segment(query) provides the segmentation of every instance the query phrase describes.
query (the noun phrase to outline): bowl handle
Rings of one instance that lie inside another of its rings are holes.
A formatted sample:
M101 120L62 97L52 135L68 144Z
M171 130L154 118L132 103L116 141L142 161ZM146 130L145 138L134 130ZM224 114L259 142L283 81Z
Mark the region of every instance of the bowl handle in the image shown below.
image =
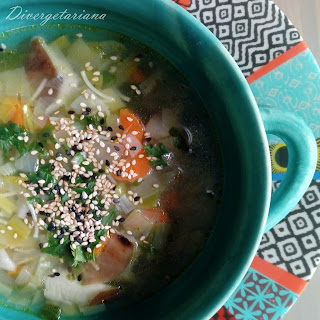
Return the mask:
M309 186L315 172L317 161L317 147L314 135L311 130L303 120L292 112L271 108L263 107L259 108L265 129L267 134L272 134L277 136L283 140L288 150L289 157L287 169L284 179L274 193L272 194L268 218L266 223L265 232L269 230L285 217L300 200Z

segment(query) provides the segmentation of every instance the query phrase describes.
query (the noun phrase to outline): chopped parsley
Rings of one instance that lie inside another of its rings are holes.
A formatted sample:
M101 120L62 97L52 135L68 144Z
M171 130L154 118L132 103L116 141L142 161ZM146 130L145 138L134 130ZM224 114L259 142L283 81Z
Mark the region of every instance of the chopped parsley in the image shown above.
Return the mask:
M147 156L154 157L158 159L156 160L150 160L149 163L152 166L159 166L164 167L168 166L168 163L163 159L163 155L169 153L168 149L167 148L163 143L159 143L158 147L154 145L150 144L144 146L145 152Z

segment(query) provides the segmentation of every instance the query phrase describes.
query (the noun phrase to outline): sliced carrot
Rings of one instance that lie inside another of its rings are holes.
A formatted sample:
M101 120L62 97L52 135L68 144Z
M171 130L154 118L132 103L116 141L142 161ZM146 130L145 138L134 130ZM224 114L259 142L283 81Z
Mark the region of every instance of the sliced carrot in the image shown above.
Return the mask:
M106 245L106 241L108 240L101 240L100 242L101 246L97 248L96 246L94 249L94 256L99 256L104 250ZM107 237L106 239L108 239Z
M22 126L24 126L24 114L23 109L21 105L22 104L15 103L17 104L14 104L15 111L12 116L10 120L11 121Z
M124 169L126 170L122 172L127 172L128 176L124 177L120 175L119 177L115 174L113 174L113 176L116 180L121 181L132 182L137 181L140 177L144 177L148 173L151 168L150 163L149 165L149 160L147 160L144 150L141 150L131 162L131 164L133 160L135 160L135 164L130 166L131 167ZM129 174L132 169L135 174L135 175ZM144 156L143 158L138 157L141 155L145 155Z
M139 68L135 68L132 72L130 76L130 80L134 83L142 83L146 78L144 74Z
M129 109L124 108L120 110L120 125L122 125L126 133L130 133L134 132L137 139L141 142L143 142L144 136L144 126L141 120Z
M153 223L166 223L170 221L169 217L166 212L159 208L155 208L151 209L145 209L141 210L141 215L145 217L145 218Z
M17 270L11 271L7 271L8 275L12 277L16 277L20 272L22 268L23 267L19 265L16 269Z

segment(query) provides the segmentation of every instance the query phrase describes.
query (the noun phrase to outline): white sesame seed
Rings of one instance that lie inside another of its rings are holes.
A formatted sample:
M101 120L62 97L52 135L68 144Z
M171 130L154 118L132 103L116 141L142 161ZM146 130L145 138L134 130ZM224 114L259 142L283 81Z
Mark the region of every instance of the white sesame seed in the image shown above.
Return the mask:
M137 95L141 95L141 91L138 89L135 91Z
M127 119L130 123L131 122L134 120L130 117L127 117Z
M117 56L110 56L110 59L114 61L118 60L117 59Z
M130 235L132 235L132 232L129 230L127 230L127 234Z
M100 75L100 72L98 71L96 71L92 74L97 76Z
M85 63L85 67L89 67L91 63L90 62L86 62L88 63Z
M43 119L44 121L44 117L43 116L39 116L38 119L42 121Z
M91 97L92 100L95 100L96 98L96 96L92 93L90 97Z
M82 102L80 104L81 107L86 107L88 105L86 103Z
M0 230L0 231L3 235L5 232L5 230Z
M92 71L94 69L92 68L94 67L91 66L87 67L88 72L89 71Z
M10 160L11 161L15 161L15 157L10 157L9 161Z
M159 171L163 169L161 166L156 166L156 170L160 170Z
M39 152L35 150L34 150L32 152L31 150L31 155L35 155Z
M136 131L132 131L131 134L133 135L137 135L139 133Z
M137 87L135 85L131 85L130 88L133 90L137 90Z
M11 231L12 230L14 229L10 226L7 226L7 229Z
M7 49L6 48L6 45L4 43L0 43L2 44L0 45L3 50Z
M77 87L76 83L70 83L69 86L73 88Z
M104 117L104 115L100 110L98 113L98 116L103 117Z
M62 103L62 99L57 99L56 101L56 105L57 103L58 105Z
M23 197L27 197L25 198L30 197L30 194L26 193L22 194L25 196Z
M84 35L81 33L77 33L76 36L80 38Z
M135 62L139 62L141 59L137 57L135 58L134 59Z
M48 91L48 94L51 95L53 94L53 89L51 87Z
M87 248L87 250L86 248L87 252L91 253L92 252L91 248Z
M159 184L153 184L154 189L155 188L159 188Z
M140 158L144 158L144 154L140 154L138 157Z

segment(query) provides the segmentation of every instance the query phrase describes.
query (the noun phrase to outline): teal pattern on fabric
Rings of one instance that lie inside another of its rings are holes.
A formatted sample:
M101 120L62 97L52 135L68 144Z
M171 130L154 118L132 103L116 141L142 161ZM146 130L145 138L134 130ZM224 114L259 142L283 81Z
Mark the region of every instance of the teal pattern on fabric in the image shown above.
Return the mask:
M320 136L320 78L319 67L309 49L304 50L304 51L252 83L250 87L259 106L267 106L271 108L293 111L303 119L305 120L312 130L316 138ZM274 136L268 136L269 144L276 144L282 141Z
M297 299L298 295L255 270L250 268L245 277L225 305L229 312L233 314L236 319L247 320L276 320L281 319Z

